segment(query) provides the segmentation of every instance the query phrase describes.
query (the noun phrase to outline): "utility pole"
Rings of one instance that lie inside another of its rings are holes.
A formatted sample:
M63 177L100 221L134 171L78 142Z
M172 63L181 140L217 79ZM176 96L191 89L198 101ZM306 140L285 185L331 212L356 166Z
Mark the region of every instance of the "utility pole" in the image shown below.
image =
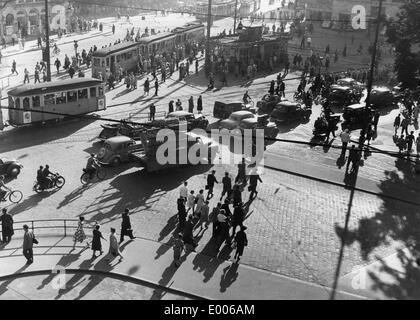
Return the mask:
M207 24L207 36L206 47L205 66L205 70L207 77L210 73L210 62L211 64L210 57L210 37L212 21L212 16L211 12L212 6L212 0L208 0L208 5Z
M48 0L45 0L45 33L46 41L45 56L47 67L46 69L47 73L47 81L51 81L51 70L50 51L49 31L49 24L48 5Z
M380 29L380 25L381 15L383 0L380 0L378 13L376 29L375 38L373 46L372 56L371 63L370 71L368 81L367 91L366 104L366 108L368 108L370 104L370 100L371 92L373 84L373 78L376 61L377 50L377 46Z
M235 3L235 10L234 19L234 23L233 34L237 33L236 32L236 28L237 16L237 12L238 0L236 0Z

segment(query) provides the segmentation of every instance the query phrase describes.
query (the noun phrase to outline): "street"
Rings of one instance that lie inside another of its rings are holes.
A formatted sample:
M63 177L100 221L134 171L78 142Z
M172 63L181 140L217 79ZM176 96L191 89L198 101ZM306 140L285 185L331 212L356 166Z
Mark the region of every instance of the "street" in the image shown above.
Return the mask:
M419 224L411 215L419 214L420 177L413 174L410 164L400 158L381 153L372 153L360 168L355 192L344 185L345 166L338 164L341 142L338 136L326 146L313 146L291 142L311 142L315 119L321 114L321 106L313 106L309 123L289 123L279 126L280 132L276 139L293 141L278 141L269 145L265 153L267 167L261 177L263 183L259 184L257 198L248 205L245 223L249 243L240 264L332 288L335 279L341 248L345 247L339 276L342 277L361 267L394 254L398 248L406 247L416 232L414 226ZM81 185L80 176L90 154L98 152L101 144L97 138L102 128L100 120L66 120L55 125L9 128L0 134L0 154L2 158L15 158L23 164L22 174L8 186L23 192L25 198L18 204L3 203L15 221L28 221L42 219L76 219L83 215L88 222L99 222L106 233L112 226L119 231L123 209L130 208L134 234L159 244L172 244L172 237L176 230L176 203L183 180L188 182L189 191L204 189L207 174L214 169L219 183L226 172L235 178L237 171L235 165L199 166L181 167L163 174L150 174L134 163L107 168L107 178L86 187ZM108 110L94 113L99 117L121 120L132 114L147 114L149 103L156 104L156 112L167 111L169 100L181 99L185 108L191 95L196 100L200 94L203 98L203 113L212 124L218 120L212 116L214 101L240 101L246 89L255 102L268 92L270 80L275 80L280 68L271 74L261 73L250 82L229 76L228 86L222 87L216 78L216 90L207 91L207 81L202 70L205 59L200 59L200 74L192 74L184 81L178 81L177 73L160 86L159 96L143 98L142 77L137 90L127 91L123 81L106 94ZM7 81L14 58L18 65L19 76L10 76L7 90L23 82L23 70L26 66L33 76L33 67L40 58L40 49L21 53L4 54L0 70L0 80ZM110 30L115 18L104 19L103 34L79 35L79 49L88 49L94 44L100 47L125 36L126 30L132 26L122 21L117 24L117 33L113 36ZM393 121L399 110L393 109L381 115L378 127L378 136L370 145L380 151L398 152L393 139ZM32 190L38 166L49 164L51 171L60 173L66 180L65 186L57 192L49 191L37 194ZM148 16L146 21L141 21L140 17L131 17L135 27L168 29L195 19L189 16L171 15L167 17ZM333 71L346 71L349 65L366 66L369 60L363 57L349 55L344 62L333 66ZM299 82L300 71L291 70L286 79L286 97L291 100ZM73 37L67 39L57 41L61 50L60 59L73 54ZM211 238L211 226L200 238L196 252L209 255L207 245ZM220 183L215 186L215 197L210 200L210 210L216 205L223 189ZM217 33L229 27L230 18L217 23L213 32ZM341 236L347 219L348 228L346 241L342 243ZM57 77L52 69L54 80L69 77L63 72ZM229 252L223 258L228 261L234 255ZM401 227L400 223L410 222L415 225ZM288 53L292 55L299 49L291 47ZM248 200L249 192L245 189L243 199ZM394 298L391 293L382 293L387 298ZM354 131L353 140L358 141L358 134ZM165 252L156 252L155 260ZM371 296L361 290L356 294ZM320 43L318 47L323 50L326 43Z

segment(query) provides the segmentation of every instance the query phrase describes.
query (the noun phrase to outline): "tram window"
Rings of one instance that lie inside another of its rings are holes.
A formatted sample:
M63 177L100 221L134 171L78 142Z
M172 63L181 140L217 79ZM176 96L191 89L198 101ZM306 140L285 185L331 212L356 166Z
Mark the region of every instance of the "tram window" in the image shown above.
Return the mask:
M16 108L19 109L20 109L20 98L16 98L15 103Z
M41 107L40 106L40 96L33 96L32 99L32 104L33 108Z
M106 58L106 66L109 67L110 63L110 59L108 58Z
M127 61L129 59L131 59L132 53L131 51L126 53L126 57Z
M66 102L66 93L64 92L59 92L57 93L56 94L56 104L65 104Z
M81 89L83 90L78 90L78 97L79 101L81 99L87 99L88 97L88 89Z
M102 86L100 86L99 88L98 86L99 93L99 97L102 97L104 94L104 90Z
M24 110L29 110L30 108L30 99L29 97L25 97L24 99L23 97L22 106Z
M103 59L102 63L102 67L105 67L105 61Z
M55 94L48 94L44 96L44 104L45 106L50 105L54 105L55 103Z
M9 106L10 108L14 108L15 106L15 102L13 98L14 97L9 96Z
M100 59L98 58L94 58L93 60L93 64L95 67L99 67L100 65Z
M69 103L72 102L78 101L77 100L77 92L75 91L70 91L68 92L67 93L67 99Z
M90 97L92 98L96 97L96 87L91 87L90 90Z
M116 58L117 63L119 63L121 59L121 56L119 55L117 55Z

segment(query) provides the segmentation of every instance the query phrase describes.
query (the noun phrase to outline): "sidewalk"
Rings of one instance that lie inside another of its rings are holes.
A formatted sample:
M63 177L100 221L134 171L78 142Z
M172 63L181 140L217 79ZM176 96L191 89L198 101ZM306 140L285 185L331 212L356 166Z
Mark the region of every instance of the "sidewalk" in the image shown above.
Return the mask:
M25 259L21 253L21 239L17 238L0 251L1 268L0 273L0 280L11 279L9 275L51 270L57 265L63 266L67 269L90 270L100 273L110 273L130 277L150 283L207 299L226 300L232 299L243 300L255 300L278 299L293 300L297 299L310 300L314 299L319 300L330 299L330 289L311 283L297 280L274 273L239 264L235 264L199 253L183 254L181 267L176 268L173 264L173 252L171 247L165 244L140 238L122 244L122 252L125 258L121 263L117 263L118 257L109 263L104 255L91 260L91 250L85 250L79 247L72 251L72 238L52 237L39 238L39 244L34 247L34 263L30 266L25 265ZM361 296L337 291L336 299L365 299ZM104 251L107 252L108 243L103 241Z

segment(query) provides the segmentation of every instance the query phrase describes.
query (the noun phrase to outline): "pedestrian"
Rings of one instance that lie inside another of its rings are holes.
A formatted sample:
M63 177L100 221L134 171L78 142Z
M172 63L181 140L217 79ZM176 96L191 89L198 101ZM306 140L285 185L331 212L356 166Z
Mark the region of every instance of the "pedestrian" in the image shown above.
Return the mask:
M126 207L124 211L122 214L121 230L120 237L120 242L121 244L124 240L125 236L127 236L132 240L136 238L133 236L133 232L129 215L129 209L127 208Z
M54 63L55 66L57 71L57 75L59 74L59 70L61 66L61 63L59 59L57 57Z
M180 259L181 255L184 250L184 243L182 239L182 234L179 234L179 233L174 236L173 246L174 254L174 263L176 267L179 267L181 263Z
M375 132L373 128L372 129L372 125L368 125L367 131L366 134L367 145L369 146L370 145L370 141L372 140L374 132Z
M347 53L347 46L345 45L343 49L342 55L344 56L342 57L346 57Z
M193 96L190 96L189 100L188 101L188 111L189 113L193 113L194 109L194 100Z
M108 256L111 255L111 258L108 258L107 261L113 260L112 259L112 257L116 257L118 256L120 257L119 261L121 262L123 259L123 257L119 249L119 244L118 242L115 234L116 232L115 228L110 228L109 247Z
M209 217L212 223L213 223L212 228L212 236L213 238L217 236L218 222L218 218L217 218L220 212L222 204L219 201L216 206L213 209Z
M221 202L223 198L226 193L228 200L231 196L232 192L232 182L228 172L225 172L225 175L222 180L223 188L222 193L220 199Z
M285 99L285 84L283 80L281 80L279 86L279 95L284 97Z
M378 111L375 111L374 116L373 122L374 126L374 130L377 131L377 127L379 122L380 114Z
M185 225L183 232L183 239L182 239L185 244L189 244L190 245L194 248L193 251L194 251L198 244L194 242L193 231L194 226L193 221L193 217L190 215Z
M147 78L144 83L144 95L148 96L149 94L150 85L149 78Z
M194 208L196 200L196 198L194 194L194 190L191 190L190 193L187 198L187 208L188 206L187 213L188 213L191 208L192 212L193 214L194 212Z
M156 108L154 104L152 103L149 107L149 121L153 121L155 120L155 116Z
M222 204L220 208L222 211L222 209L224 210L224 214L228 217L231 217L232 215L230 208L230 201L229 199L225 199L224 203ZM235 207L238 204L234 204ZM238 203L241 202L240 200Z
M402 135L404 131L407 136L408 134L408 128L409 122L407 118L406 117L402 117L404 118L402 119L400 127L401 127L401 133Z
M180 197L184 199L186 201L187 201L188 193L188 182L186 181L185 180L183 184L180 188Z
M87 238L87 237L84 231L84 223L85 219L82 215L81 217L80 215L77 228L73 237L74 242L73 246L73 250L75 247L77 242L83 243ZM88 247L89 247L89 243L87 240L86 245Z
M181 111L183 110L182 105L182 101L181 103L180 99L177 99L176 106L176 111Z
M273 79L270 84L270 86L269 91L268 91L270 95L274 95L275 89L275 82Z
M242 202L242 193L239 185L237 184L235 184L232 189L232 191L233 205L235 206L240 203ZM229 201L227 198L225 201Z
M235 179L235 183L240 182L238 183L242 183L240 184L246 183L246 167L245 158L242 158L242 162L238 164L238 171L237 175Z
M204 191L202 188L197 195L195 199L195 205L196 203L195 210L193 212L198 216L201 211L201 207L204 205L205 201L204 195Z
M245 217L245 213L243 209L243 204L242 202L238 204L238 205L234 207L234 211L232 217L232 227L233 229L232 238L234 238L236 231L237 226L242 226Z
M197 58L195 61L195 73L198 74L199 70L199 62Z
M199 114L201 114L203 109L202 98L201 94L197 100L197 110Z
M23 244L22 248L23 250L23 254L27 260L27 264L29 264L33 263L33 244L36 243L34 235L32 231L30 231L28 225L24 224L26 225L23 225L24 234L23 239Z
M29 83L30 83L29 76L29 72L26 67L24 70L24 83L25 85L26 81Z
M172 99L169 103L168 114L172 113L173 111L174 113L174 102Z
M96 251L100 251L100 255L104 254L103 253L102 248L101 238L102 239L106 241L103 237L101 232L99 231L100 227L98 224L94 226L93 232L93 236L92 241L91 248L93 252L92 258L96 258Z
M350 142L351 136L348 129L345 129L344 131L340 133L340 136L342 143L341 157L344 158L346 154L348 143Z
M75 71L73 65L70 65L68 69L68 72L71 78L72 79L75 73Z
M397 145L399 149L399 153L402 154L406 148L407 146L407 142L403 134L398 138L397 143Z
M186 221L187 213L185 206L185 202L186 202L185 198L181 197L177 200L178 219L179 227L180 230L183 230Z
M234 256L234 260L237 262L238 262L243 254L244 248L244 247L248 245L247 234L246 236L245 230L247 230L247 227L245 226L241 226L241 228L236 235L235 239L236 247L236 251Z
M217 237L216 251L218 252L221 246L225 241L226 245L230 246L231 244L230 231L230 223L229 219L226 215L225 211L222 208L218 216L219 224L218 239Z
M202 207L201 206L199 221L200 228L199 232L208 228L209 220L209 201L205 201Z
M154 84L155 88L155 96L159 95L158 94L159 86L159 82L157 78L155 81L155 86Z
M393 124L395 131L395 135L397 135L397 130L399 129L401 122L401 116L399 113L394 120L394 124Z
M254 194L257 195L258 193L256 190L258 182L258 181L262 183L263 182L260 177L256 170L254 170L253 173L250 174L250 184L248 188L248 191L250 191L249 199L253 199Z
M6 244L10 242L14 234L13 223L14 223L13 219L11 215L7 213L7 209L3 207L2 212L2 216L0 217L0 221L2 225L2 240L3 244Z
M409 154L412 150L413 145L415 140L414 131L411 131L409 135L408 134L406 138L407 144L407 153Z
M208 174L207 179L207 183L206 188L208 191L207 199L209 199L215 195L213 193L214 185L215 183L219 183L218 182L215 176L215 170L212 170L211 174ZM210 196L211 194L211 197Z

